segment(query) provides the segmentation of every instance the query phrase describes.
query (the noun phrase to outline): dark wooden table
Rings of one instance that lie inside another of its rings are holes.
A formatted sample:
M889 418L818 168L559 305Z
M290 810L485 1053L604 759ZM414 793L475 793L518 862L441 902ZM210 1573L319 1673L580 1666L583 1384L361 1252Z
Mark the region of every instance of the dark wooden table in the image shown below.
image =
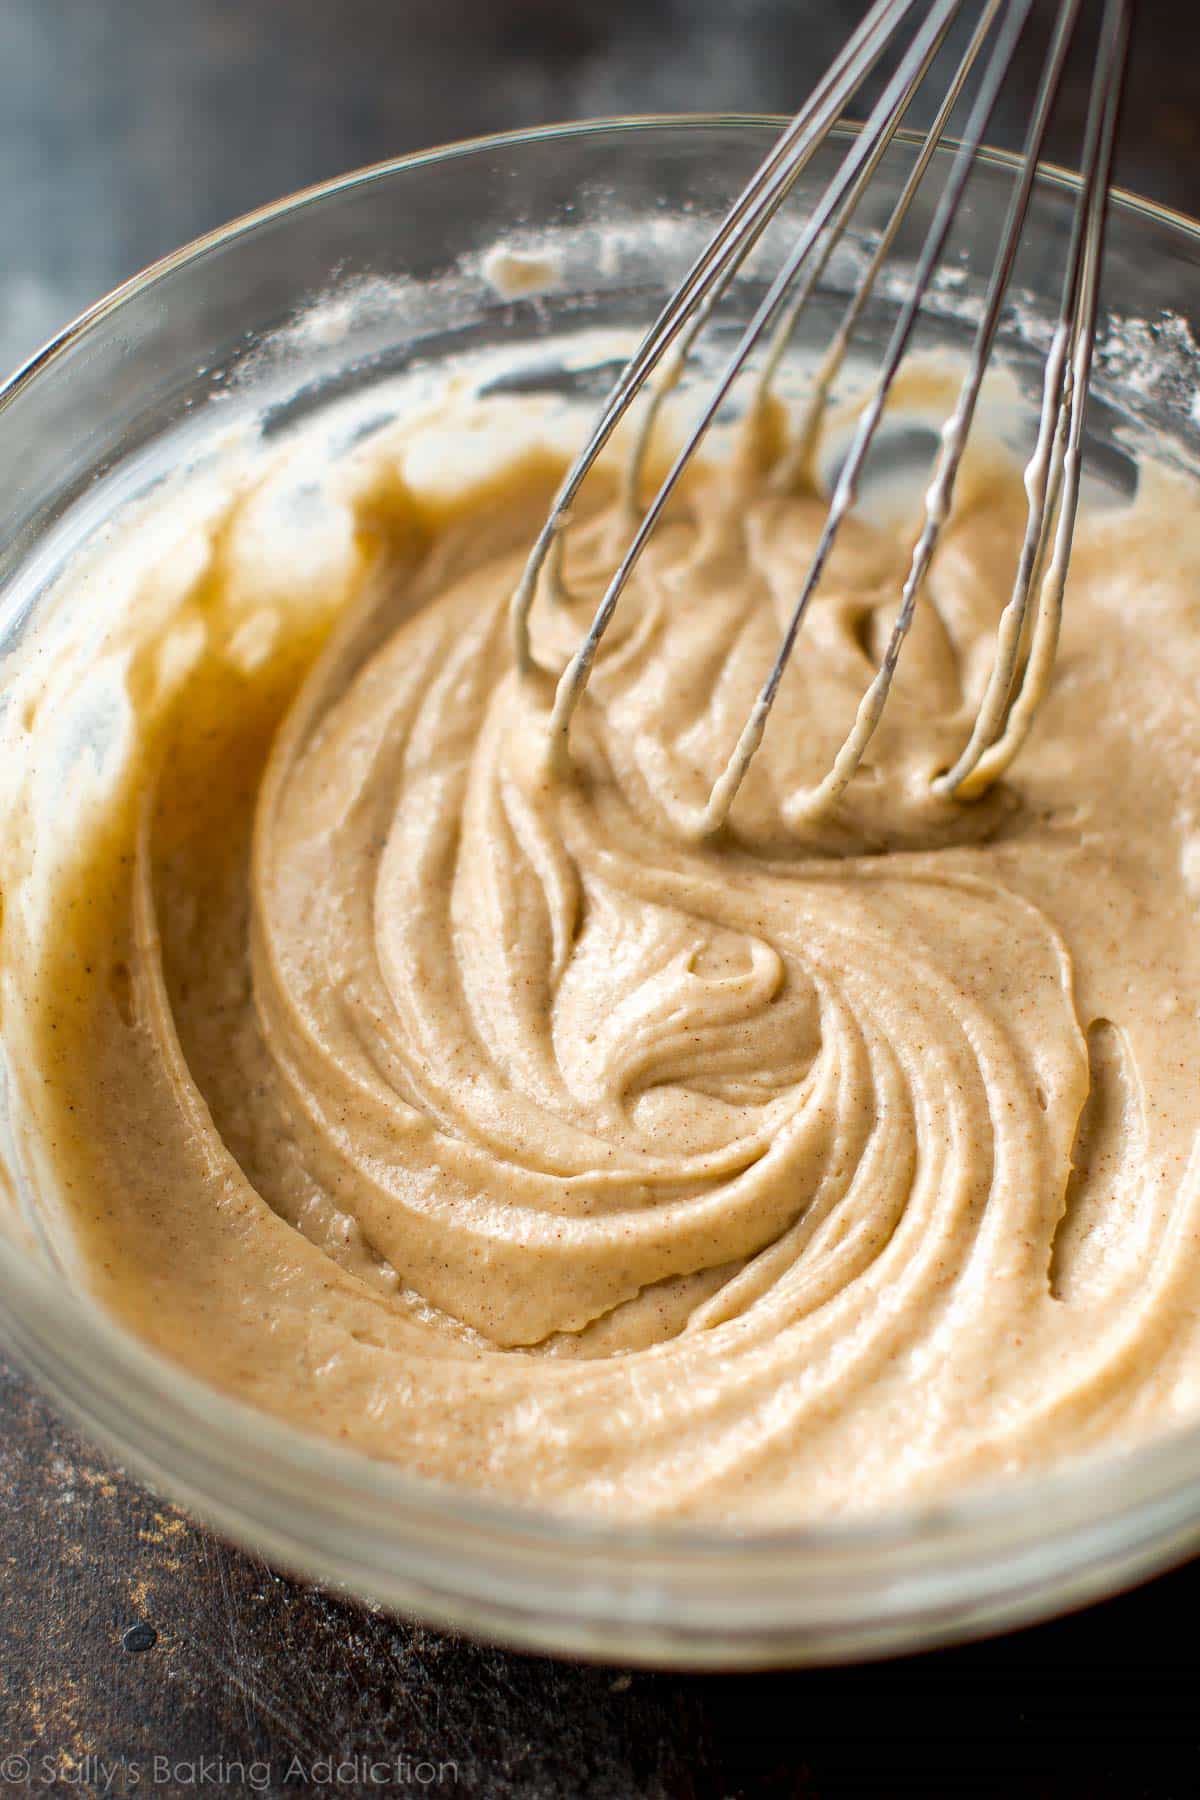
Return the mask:
M1200 1600L1200 1562L1085 1614L976 1646L860 1668L752 1676L679 1676L575 1665L490 1649L383 1616L289 1579L218 1541L79 1442L17 1376L0 1378L2 1538L0 1793L21 1791L26 1759L33 1793L84 1773L87 1787L115 1794L215 1792L218 1784L261 1792L410 1792L424 1787L489 1800L628 1800L732 1800L732 1796L969 1795L1135 1800L1194 1794L1200 1767L1193 1631Z
M571 1665L501 1652L389 1619L295 1582L221 1543L129 1480L62 1426L19 1374L0 1365L0 1793L71 1788L110 1793L449 1791L491 1797L967 1794L1152 1797L1192 1794L1200 1781L1200 1736L1191 1635L1200 1600L1200 1564L1077 1617L974 1647L854 1670L740 1677L677 1677ZM349 166L476 131L609 111L717 109L788 110L859 7L844 0L560 0L300 0L5 0L0 26L0 363L14 363L72 312L142 263L248 206ZM1120 174L1125 183L1187 210L1200 211L1200 34L1194 5L1143 0ZM994 135L1015 141L1012 107Z

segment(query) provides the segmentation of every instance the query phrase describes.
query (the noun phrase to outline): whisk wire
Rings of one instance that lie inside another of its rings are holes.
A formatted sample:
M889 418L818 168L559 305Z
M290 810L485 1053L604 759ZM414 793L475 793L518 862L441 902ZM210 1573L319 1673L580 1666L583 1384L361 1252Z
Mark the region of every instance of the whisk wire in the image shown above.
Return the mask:
M771 333L747 420L759 418L799 320L965 2L961 0L878 0L736 202L630 359L558 492L513 597L512 618L518 667L532 668L528 619L543 570L561 598L563 534L580 485L634 400L645 390L646 403L621 490L631 536L581 642L558 677L550 719L550 745L562 751L605 632L636 565L691 461L763 337ZM1132 0L1106 0L1084 133L1082 174L1071 227L1057 321L1047 355L1035 445L1024 471L1026 517L1012 590L1000 618L991 668L967 743L950 769L931 778L934 792L966 800L1002 774L1027 733L1054 664L1076 511L1109 182L1131 25ZM830 497L825 521L770 668L728 759L695 821L703 834L721 829L756 750L840 528L857 499L860 479L956 218L992 114L1030 16L1033 0L981 0L981 11L865 270L818 367L806 411L768 478L779 489L792 485L807 468L819 420L880 275L980 57L988 52L908 287ZM887 645L825 779L788 801L793 819L834 804L858 770L885 706L955 489L1024 231L1043 147L1082 8L1082 0L1060 0L964 378L942 430L916 539ZM660 484L639 518L639 493L646 452L663 403L733 278L784 203L846 103L914 15L916 31L751 316Z
M900 607L880 665L858 708L855 721L823 783L792 801L793 813L826 808L841 795L859 766L884 709L943 524L950 513L956 481L991 352L1024 225L1038 160L1082 0L1065 0L1059 10L1051 53L1041 80L1026 141L1020 176L1011 200L969 365L954 408L943 429L935 472L927 494L922 526L903 588ZM1031 569L1041 537L1041 510L1047 483L1042 483L1039 501L1027 476L1031 522L1026 534ZM919 301L943 246L931 241L914 282L914 297ZM1056 440L1056 415L1044 407L1043 417L1048 449ZM877 394L884 404L895 370L886 368ZM871 409L867 443L883 409ZM961 196L949 194L951 217ZM1019 623L1012 648L1015 661ZM964 150L973 134L969 126ZM851 472L856 477L861 458ZM976 121L986 130L986 119Z
M1039 439L1024 475L1030 511L1013 593L1001 619L992 673L970 739L957 763L934 786L969 799L1005 771L1024 741L1053 666L1060 629L1065 582L1077 509L1106 210L1132 14L1130 0L1108 0L1085 130L1084 185L1074 216L1058 325L1047 361ZM1012 696L1032 591L1039 593L1016 696ZM1050 568L1042 572L1052 542Z
M855 290L814 377L804 410L793 429L793 440L772 473L772 485L787 492L807 470L821 416L874 286L907 216L1004 0L988 0L869 262ZM760 397L769 392L803 311L825 269L835 238L785 317L772 342L759 386ZM873 173L879 159L873 159L869 171Z
M841 526L856 499L860 474L883 416L896 374L907 350L928 285L940 259L998 94L1033 0L1016 0L1004 18L946 183L934 213L911 286L884 355L881 374L862 414L837 480L820 537L773 664L730 759L712 791L703 823L709 833L722 826L757 748L801 628ZM843 790L860 762L881 713L918 592L946 512L973 408L974 362L952 415L943 428L940 460L926 499L924 522L901 598L901 610L881 667L859 707L856 723L824 784L791 804L799 813L825 804Z
M834 212L868 159L879 134L895 129L920 80L931 63L961 5L961 0L936 0L925 21L812 214L799 239L770 286L740 338L710 396L659 487L612 578L585 637L560 677L550 723L551 741L564 742L571 718L584 689L598 648L634 567L687 467L762 336L777 315L798 272Z
M867 74L871 72L907 18L916 10L922 0L877 0L770 153L751 178L660 313L617 380L587 440L565 476L531 551L511 607L517 666L525 673L531 668L528 619L542 566L586 477L630 405L699 305L730 281Z

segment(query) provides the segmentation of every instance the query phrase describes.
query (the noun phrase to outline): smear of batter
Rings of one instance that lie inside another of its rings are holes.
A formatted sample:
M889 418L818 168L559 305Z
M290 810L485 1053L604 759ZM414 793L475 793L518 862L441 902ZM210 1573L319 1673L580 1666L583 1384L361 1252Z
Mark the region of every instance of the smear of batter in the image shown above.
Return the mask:
M797 817L789 800L828 768L891 625L913 531L852 520L835 553L726 836L698 841L694 825L767 667L822 522L814 492L779 495L717 460L695 478L640 565L574 723L572 768L556 772L543 753L552 683L515 674L507 606L563 454L532 403L513 398L385 429L316 474L291 449L151 505L69 574L58 643L25 652L5 712L3 1029L26 1083L36 1156L64 1200L58 1232L68 1264L134 1330L226 1391L419 1475L610 1516L785 1521L882 1506L1150 1432L1200 1407L1200 1214L1193 1154L1199 1122L1200 498L1191 482L1146 474L1138 502L1083 519L1054 690L1008 786L969 808L930 799L929 781L960 749L983 687L1024 516L1017 473L993 454L968 467L870 763L829 821ZM600 596L627 528L602 479L568 543L564 598L541 597L532 624L537 660L560 665Z

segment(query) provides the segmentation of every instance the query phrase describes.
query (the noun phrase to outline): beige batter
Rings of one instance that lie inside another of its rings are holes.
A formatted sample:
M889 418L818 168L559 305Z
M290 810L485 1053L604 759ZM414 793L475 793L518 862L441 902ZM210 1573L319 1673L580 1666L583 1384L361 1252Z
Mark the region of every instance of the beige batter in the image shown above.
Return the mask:
M893 617L913 531L848 522L726 835L704 842L694 826L769 661L822 520L814 492L771 495L754 470L708 467L655 539L622 606L572 730L573 765L556 773L544 755L551 684L516 676L506 612L562 454L529 401L431 413L368 439L314 482L288 450L149 503L68 575L58 646L28 648L5 713L3 1024L33 1122L26 1140L64 1201L56 1232L66 1264L144 1338L231 1394L425 1477L620 1518L689 1516L772 1523L885 1506L1148 1433L1200 1410L1200 1211L1194 1151L1200 1119L1200 488L1149 474L1135 506L1086 514L1078 535L1055 687L1007 787L969 808L930 799L928 778L955 758L984 685L1024 519L1018 474L995 455L969 464L871 760L833 819L814 825L789 806L840 744ZM569 540L565 599L539 598L532 638L540 662L561 664L591 612L626 531L602 479ZM108 723L69 781L48 737L86 716Z

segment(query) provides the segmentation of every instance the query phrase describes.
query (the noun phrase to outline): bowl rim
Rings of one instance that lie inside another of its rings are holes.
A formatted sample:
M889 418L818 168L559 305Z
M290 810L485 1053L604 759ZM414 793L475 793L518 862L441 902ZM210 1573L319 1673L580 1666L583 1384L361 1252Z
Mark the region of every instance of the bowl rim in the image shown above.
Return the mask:
M166 1491L186 1489L189 1507L237 1537L220 1495L174 1481L168 1466L123 1431L119 1417L98 1420L79 1394L99 1389L85 1342L69 1342L64 1353L71 1379L58 1379L38 1354L36 1320L55 1313L108 1358L107 1382L122 1374L121 1416L146 1424L153 1405L155 1441L184 1443L187 1424L216 1435L228 1453L251 1443L265 1477L312 1477L362 1509L365 1530L385 1524L393 1539L421 1521L441 1520L506 1542L609 1555L609 1568L682 1564L694 1573L737 1577L748 1565L809 1565L832 1558L867 1556L877 1584L904 1553L916 1578L941 1571L957 1544L959 1573L991 1552L999 1559L1051 1544L1125 1531L1125 1556L1118 1572L1088 1577L1086 1558L1076 1557L1065 1591L1057 1561L1028 1594L929 1630L927 1617L912 1618L891 1647L952 1641L997 1623L1031 1619L1099 1595L1179 1559L1200 1542L1200 1423L1176 1428L1134 1448L1099 1450L1052 1471L1016 1476L945 1498L858 1515L767 1529L682 1522L622 1523L488 1496L416 1475L298 1428L226 1395L151 1349L86 1296L65 1294L20 1246L0 1234L0 1275L17 1308L0 1325L42 1387L94 1436ZM251 210L148 265L72 319L0 384L0 413L65 352L132 299L209 253L305 208L424 166L535 143L624 132L782 129L788 120L773 114L693 113L603 117L486 134L366 165ZM1200 244L1200 220L1115 187L1113 205ZM555 1629L515 1630L515 1640L552 1649L569 1640L558 1615ZM319 1556L277 1550L279 1560L317 1578L330 1577ZM1042 164L1039 181L1079 192L1080 176L1056 164ZM984 146L977 160L1011 172L1022 166L1020 155ZM511 1620L497 1631L468 1610L462 1620L484 1635L514 1636ZM867 1649L881 1640L869 1626L858 1633ZM901 129L898 142L920 146L921 135ZM859 126L841 122L834 135L853 136ZM609 1614L612 1624L631 1617L617 1605ZM163 1407L176 1429L163 1437Z
M407 170L483 152L548 140L584 138L616 130L637 132L661 129L762 128L782 131L790 122L786 115L730 112L602 115L577 121L561 121L458 139L357 167L332 178L306 186L246 212L150 262L70 319L0 381L0 409L49 362L71 346L79 336L138 294L211 251L304 208ZM1200 241L1200 220L1120 186L1110 186L1110 200L1124 208ZM1078 172L1048 159L1038 164L1038 180L1079 192L1083 184ZM976 163L1016 171L1023 166L1021 154L983 143L975 152ZM842 119L831 128L828 137L850 137L860 133L860 122ZM900 126L891 141L919 147L924 135ZM958 147L960 140L947 133L939 142L939 155Z

